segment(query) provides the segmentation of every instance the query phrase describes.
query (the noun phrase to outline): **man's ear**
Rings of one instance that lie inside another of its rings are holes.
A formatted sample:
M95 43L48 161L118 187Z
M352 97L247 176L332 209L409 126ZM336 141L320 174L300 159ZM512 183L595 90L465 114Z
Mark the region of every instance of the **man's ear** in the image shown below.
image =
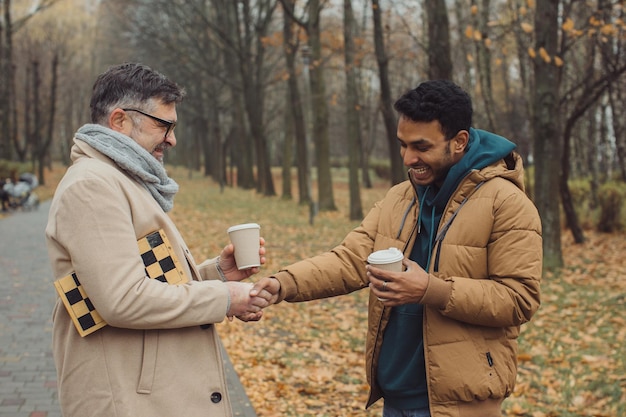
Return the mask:
M108 119L109 127L113 130L121 133L128 134L131 128L131 122L125 111L119 108L115 108L111 113Z
M462 130L457 133L457 134L453 140L455 141L454 148L454 152L457 153L461 153L461 154L465 152L469 141L469 132L466 130Z

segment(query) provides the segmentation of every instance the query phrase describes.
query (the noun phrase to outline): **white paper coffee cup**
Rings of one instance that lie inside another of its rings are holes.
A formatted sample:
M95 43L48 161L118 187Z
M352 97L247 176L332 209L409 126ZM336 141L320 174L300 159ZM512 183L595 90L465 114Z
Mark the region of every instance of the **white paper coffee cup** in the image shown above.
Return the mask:
M367 263L381 269L384 269L388 271L398 272L402 272L402 260L404 256L400 250L395 248L388 248L390 249L385 249L374 252L367 257ZM378 297L378 300L383 302L387 301L387 299Z
M391 248L374 252L368 256L367 260L369 264L381 269L397 272L402 272L403 268L402 261L404 257L403 253L399 249L391 247Z
M259 253L260 247L260 226L255 223L247 223L232 226L227 229L229 237L234 246L234 255L237 266L239 270L261 266Z

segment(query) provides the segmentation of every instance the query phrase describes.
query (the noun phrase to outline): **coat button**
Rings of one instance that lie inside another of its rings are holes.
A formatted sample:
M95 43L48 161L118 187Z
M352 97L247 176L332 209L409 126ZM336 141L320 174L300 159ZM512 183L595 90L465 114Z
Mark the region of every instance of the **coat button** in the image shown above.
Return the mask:
M211 400L212 402L217 404L218 403L222 400L222 394L218 392L215 392L211 394Z

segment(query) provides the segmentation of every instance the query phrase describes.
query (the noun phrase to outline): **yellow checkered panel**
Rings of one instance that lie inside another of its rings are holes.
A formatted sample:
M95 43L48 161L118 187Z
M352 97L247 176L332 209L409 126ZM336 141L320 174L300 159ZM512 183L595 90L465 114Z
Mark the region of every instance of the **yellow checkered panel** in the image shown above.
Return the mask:
M139 250L148 277L172 285L180 285L189 281L177 258L169 241L163 230L159 230L151 233L138 241ZM88 335L103 327L107 324L98 313L86 294L75 273L73 273L55 281L54 285L79 334L83 337Z

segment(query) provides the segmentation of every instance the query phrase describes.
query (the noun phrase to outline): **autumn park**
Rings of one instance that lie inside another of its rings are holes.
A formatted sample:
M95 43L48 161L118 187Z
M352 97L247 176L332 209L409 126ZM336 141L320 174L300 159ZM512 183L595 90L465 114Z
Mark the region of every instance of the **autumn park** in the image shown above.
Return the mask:
M228 241L226 230L231 224L257 222L266 241L267 263L249 281L254 282L292 263L332 249L355 227L392 186L408 179L400 152L394 101L407 90L428 79L452 79L472 96L474 113L473 126L510 138L525 163L525 191L541 215L543 262L540 308L530 321L522 325L518 342L516 386L503 405L503 415L529 417L626 416L626 125L623 117L626 100L626 3L621 0L233 0L0 0L0 187L29 173L38 179L31 191L41 203L49 201L68 166L74 131L90 121L89 100L95 77L111 65L129 61L145 63L184 86L187 95L177 110L177 146L166 154L165 167L180 187L171 216L196 260L216 256ZM260 322L227 321L217 324L218 334L258 416L382 416L382 400L366 410L369 388L364 371L369 292L368 288L347 295L302 303L283 302L265 309ZM28 210L24 199L7 193L0 221ZM0 377L5 357L0 347Z

